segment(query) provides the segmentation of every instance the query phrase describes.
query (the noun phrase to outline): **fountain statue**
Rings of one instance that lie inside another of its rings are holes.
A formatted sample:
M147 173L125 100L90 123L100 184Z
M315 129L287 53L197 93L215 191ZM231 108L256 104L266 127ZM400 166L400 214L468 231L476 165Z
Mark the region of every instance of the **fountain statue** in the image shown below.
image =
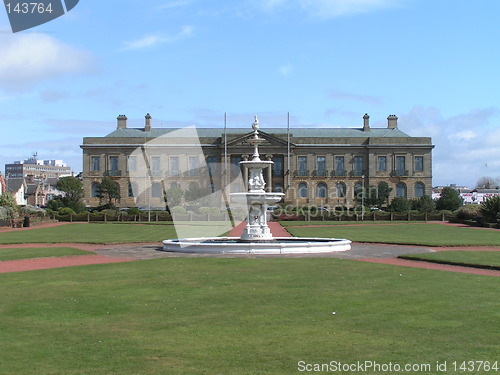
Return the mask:
M163 251L211 253L236 253L277 254L304 253L319 253L334 252L350 250L351 246L351 241L344 239L321 238L283 237L273 237L267 223L267 209L269 205L281 201L285 194L277 192L266 192L264 188L266 184L263 175L263 169L272 167L273 161L264 161L260 159L258 146L266 140L259 137L259 122L256 116L252 125L253 136L248 142L255 148L251 160L239 162L242 166L248 170L248 191L240 193L230 193L231 202L245 205L248 209L246 224L241 237L207 237L164 240Z

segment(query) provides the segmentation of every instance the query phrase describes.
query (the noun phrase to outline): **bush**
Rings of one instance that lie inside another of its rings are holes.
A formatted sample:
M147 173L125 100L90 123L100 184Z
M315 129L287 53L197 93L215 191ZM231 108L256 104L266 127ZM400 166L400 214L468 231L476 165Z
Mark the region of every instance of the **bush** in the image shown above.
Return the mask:
M127 213L130 215L137 215L141 214L141 212L137 207L133 207L129 209L128 208Z
M76 214L71 208L67 207L63 207L63 208L58 209L58 211L57 211L59 215L76 215Z
M473 220L475 221L480 214L480 207L481 206L473 204L475 205L466 205L461 207L456 211L455 216L455 220L458 222L464 222Z
M395 197L391 202L388 208L390 212L407 212L411 210L412 208L412 202L405 198L401 197Z
M489 198L480 204L480 211L483 217L484 221L491 223L496 223L500 221L500 196L494 196Z
M200 214L220 214L220 209L216 207L200 207L198 211L199 211Z
M48 214L47 213L44 209L34 206L28 205L21 208L20 209L20 214L24 216L25 215L40 217L44 217Z
M114 209L104 209L99 212L104 215L104 214L108 216L117 216L119 212L118 210Z
M460 196L460 193L455 189L448 187L446 187L442 190L440 198L436 202L436 208L439 210L450 210L454 211L463 205L463 200Z
M10 220L14 218L14 210L10 207L0 206L0 220Z
M171 213L174 214L186 214L187 212L185 208L181 206L176 206L171 208Z

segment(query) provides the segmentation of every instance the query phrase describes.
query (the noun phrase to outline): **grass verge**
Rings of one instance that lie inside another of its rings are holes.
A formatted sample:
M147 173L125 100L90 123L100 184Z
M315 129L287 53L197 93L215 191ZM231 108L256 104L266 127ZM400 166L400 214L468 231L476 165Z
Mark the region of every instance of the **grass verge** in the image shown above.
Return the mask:
M500 270L500 252L484 251L439 251L441 252L419 254L403 255L399 256L399 258L411 260L424 261L437 263L478 268Z
M5 261L23 259L37 258L50 257L57 257L75 255L84 255L95 254L92 252L73 248L65 247L52 247L50 248L12 248L0 249L0 261Z
M479 361L500 361L498 278L392 266L326 258L282 259L171 258L158 260L35 271L0 275L0 312L1 350L0 374L106 374L297 374L300 361L308 364L315 363L374 361L380 364L427 364L426 369L407 374L436 374L436 363L459 361L472 358ZM387 370L370 370L369 374L388 374Z

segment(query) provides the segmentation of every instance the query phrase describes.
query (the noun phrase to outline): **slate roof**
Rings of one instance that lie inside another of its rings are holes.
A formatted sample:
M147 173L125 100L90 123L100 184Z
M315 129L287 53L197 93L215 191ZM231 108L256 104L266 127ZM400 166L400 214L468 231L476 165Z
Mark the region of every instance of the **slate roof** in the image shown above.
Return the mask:
M293 137L341 138L358 138L376 137L378 138L389 137L406 138L410 136L398 129L378 128L373 128L366 132L361 128L294 128L289 131ZM107 135L108 138L156 138L181 129L182 128L154 128L147 132L142 128L128 128L124 129L120 128L115 130ZM222 137L224 129L218 128L196 128L197 132L200 137ZM227 134L242 135L252 132L250 128L227 128ZM287 134L287 128L267 128L262 131L269 134Z
M21 187L25 182L24 178L8 178L10 179L6 179L6 183L7 187L6 191L11 192L17 192L19 191Z

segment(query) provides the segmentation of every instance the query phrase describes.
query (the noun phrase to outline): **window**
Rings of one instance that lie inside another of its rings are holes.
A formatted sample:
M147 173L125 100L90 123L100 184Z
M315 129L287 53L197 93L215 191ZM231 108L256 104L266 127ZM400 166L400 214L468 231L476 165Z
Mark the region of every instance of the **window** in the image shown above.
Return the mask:
M137 184L134 182L129 182L128 187L128 197L130 198L134 198L135 196L134 192L137 192L138 188L137 189Z
M199 169L198 171L199 165L199 161L198 156L189 156L188 159L188 164L189 172L188 172L190 176L197 176L199 173Z
M298 188L298 194L299 198L307 198L308 194L307 184L305 183L299 183Z
M283 188L281 184L280 183L276 183L274 186L274 190L272 191L277 192L283 192Z
M325 171L326 169L326 160L325 156L317 156L316 165L316 170L320 172Z
M424 168L423 162L424 164L424 160L423 156L415 156L415 159L414 168L416 172L423 172Z
M91 171L100 171L100 157L98 156L92 156L91 159Z
M281 156L274 156L273 159L274 163L272 169L273 175L276 176L283 176L284 174L284 157L280 155Z
M344 198L346 195L346 187L344 183L337 183L336 186L336 194L337 198Z
M325 183L318 183L317 185L317 189L316 194L317 198L327 198L327 187Z
M110 171L117 171L118 169L118 156L110 156L109 160L110 162Z
M301 176L306 176L307 174L307 156L298 156L298 175Z
M160 157L158 156L152 156L151 159L151 171L153 176L159 176L161 175L160 166Z
M353 169L356 176L359 176L363 174L363 157L361 156L354 156L353 161Z
M137 170L137 157L135 156L129 156L128 159L128 170L133 172Z
M377 171L387 171L387 157L385 156L378 156L377 159Z
M153 183L151 189L151 196L154 198L161 198L162 194L162 188L160 183Z
M405 171L406 168L405 163L405 156L396 156L396 171L401 172Z
M419 198L425 195L425 185L422 183L419 182L415 184L414 191L415 198Z
M172 182L170 185L171 190L173 188L180 189L180 185L181 186L179 182Z
M359 182L354 185L354 189L353 194L354 192L354 198L358 197L361 198L363 193L363 187L362 183L359 183Z
M398 183L396 186L396 195L397 197L401 197L405 198L406 196L406 185L403 183Z
M99 197L100 194L99 183L95 182L91 184L91 196L94 198Z
M210 176L212 176L216 174L217 172L217 168L218 158L215 156L208 156L206 160L207 165Z
M171 176L178 176L179 174L179 157L177 156L171 156L169 159L169 171Z
M344 176L345 172L345 169L344 156L336 156L335 159L335 175L338 176Z
M231 163L230 168L231 176L237 176L240 174L241 170L240 162L242 161L242 157L240 156L231 156L230 161Z

